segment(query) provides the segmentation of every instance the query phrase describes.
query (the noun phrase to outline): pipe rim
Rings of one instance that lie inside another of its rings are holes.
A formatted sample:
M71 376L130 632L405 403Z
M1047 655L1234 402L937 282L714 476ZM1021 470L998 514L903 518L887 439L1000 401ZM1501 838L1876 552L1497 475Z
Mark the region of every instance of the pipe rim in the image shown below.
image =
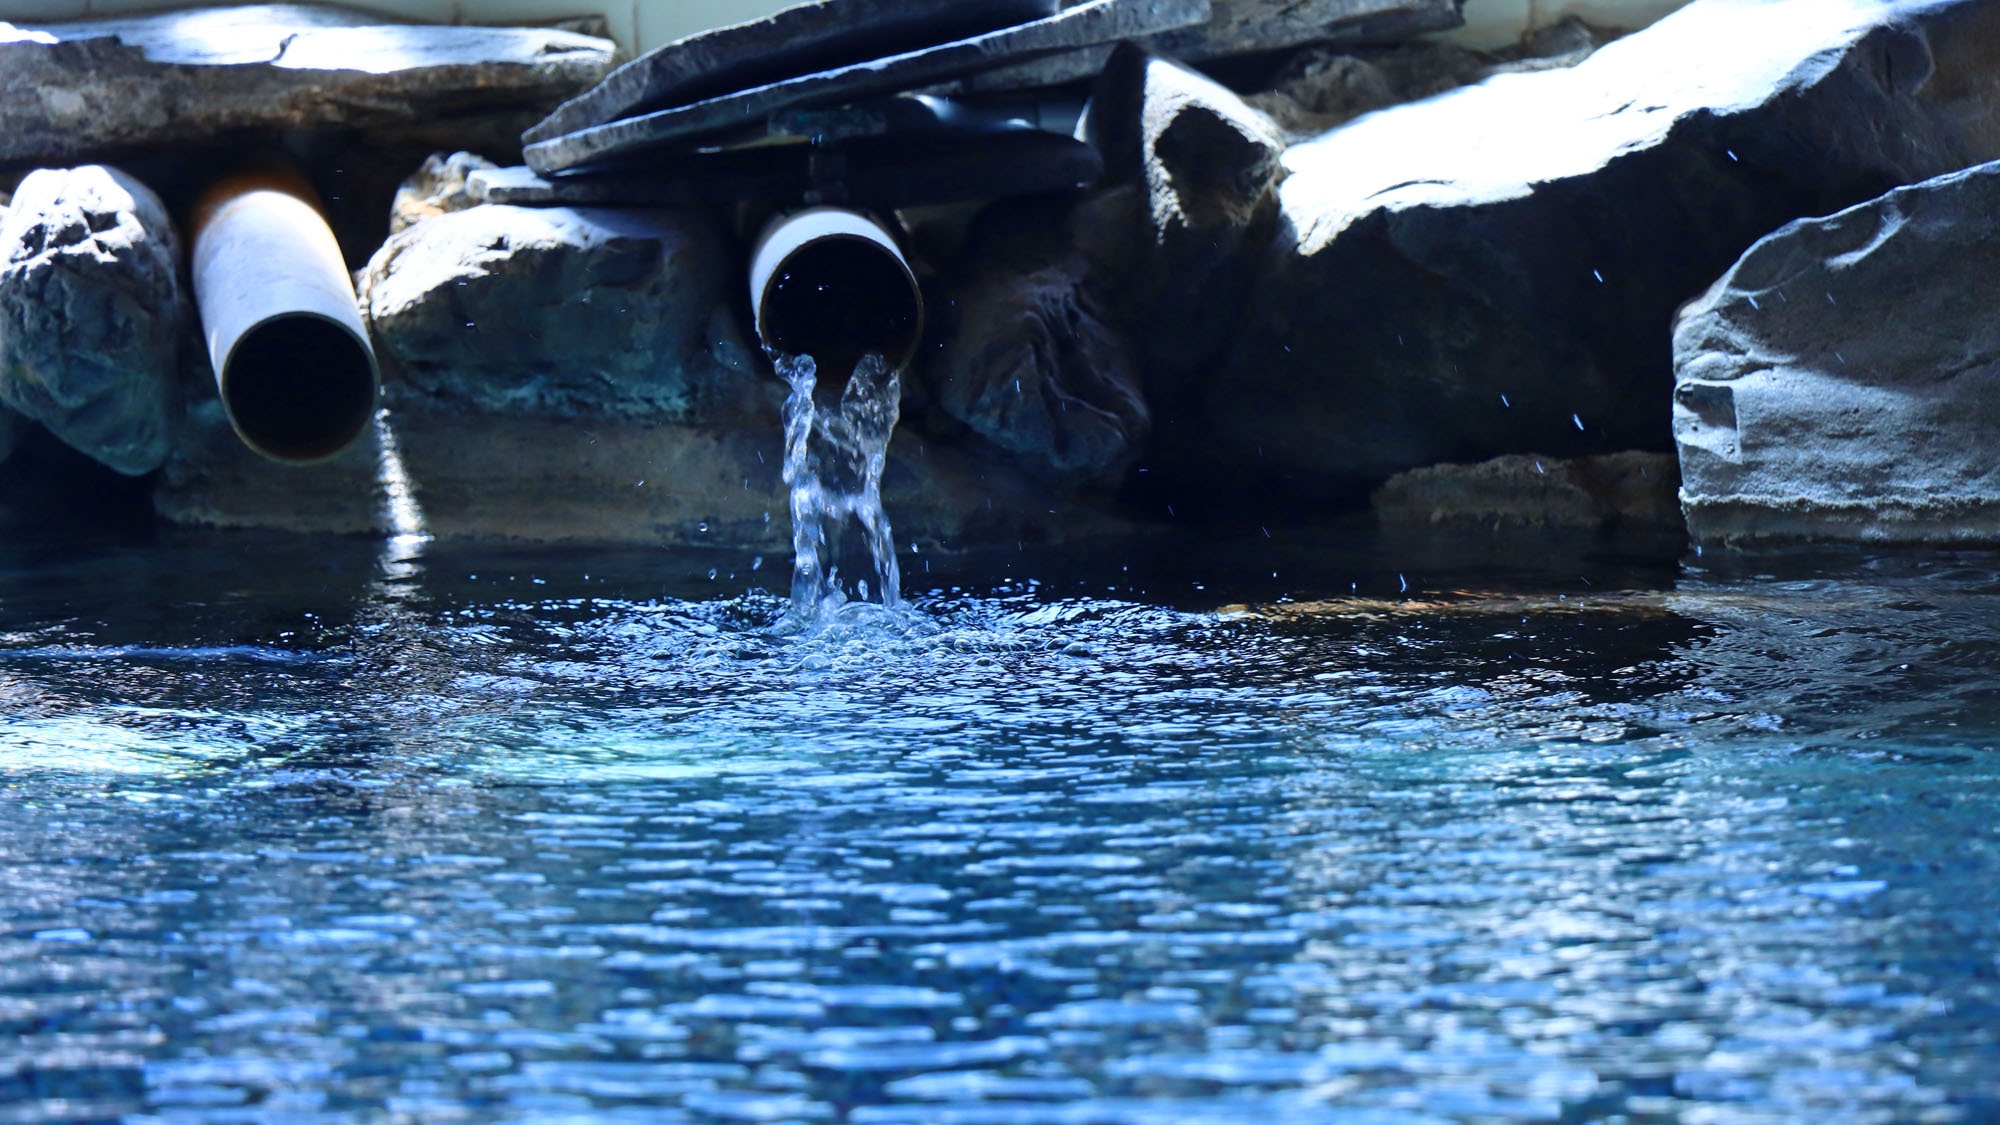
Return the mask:
M286 465L302 467L324 464L348 452L374 422L379 407L381 388L380 364L368 337L338 318L315 310L284 310L255 321L237 335L229 352L222 357L216 380L218 398L233 431L246 447L263 458ZM232 401L230 376L243 345L271 325L287 321L310 321L329 326L354 344L364 358L368 374L367 406L360 413L359 422L325 453L300 456L275 450L256 438L245 428Z

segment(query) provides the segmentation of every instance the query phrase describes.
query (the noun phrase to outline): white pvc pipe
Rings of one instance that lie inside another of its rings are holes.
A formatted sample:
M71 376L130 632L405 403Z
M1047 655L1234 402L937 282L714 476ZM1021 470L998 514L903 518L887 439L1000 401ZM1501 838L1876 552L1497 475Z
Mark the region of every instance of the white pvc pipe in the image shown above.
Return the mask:
M196 300L221 400L232 425L248 447L271 460L304 465L336 456L360 437L373 417L380 376L345 260L309 186L297 175L280 171L247 173L218 183L196 206L191 264Z
M922 332L923 309L920 285L896 238L885 226L865 214L845 208L822 206L777 216L766 226L752 252L749 281L757 335L767 347L784 354L814 354L824 364L829 357L821 352L876 351L895 369L902 369L914 358ZM785 298L787 286L810 293L824 293L826 303L846 306L809 319L798 315L800 297ZM829 270L827 250L834 247L855 253L844 255L837 268ZM877 286L855 286L861 275L886 282ZM812 277L793 277L797 270L820 271ZM830 333L845 333L844 338L830 338Z

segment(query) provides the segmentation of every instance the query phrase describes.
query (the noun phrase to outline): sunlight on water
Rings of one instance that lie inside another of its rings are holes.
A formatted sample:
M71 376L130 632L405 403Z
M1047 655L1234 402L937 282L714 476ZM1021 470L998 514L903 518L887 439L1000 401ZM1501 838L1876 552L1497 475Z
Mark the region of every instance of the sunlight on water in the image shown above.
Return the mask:
M433 545L385 581L375 544L237 540L0 554L0 1119L25 1122L776 1121L1076 1123L1450 1121L1992 1120L2000 1106L2000 567L1864 568L1802 577L1421 582L1405 559L1329 562L1317 587L1277 601L1186 579L1108 590L1104 574L962 575L907 596L908 625L850 620L787 634L785 592L710 593L709 559L662 583L660 555L467 554Z
M791 608L783 626L796 632L840 616L848 600L839 583L838 553L845 522L850 516L859 523L873 566L873 588L888 615L873 615L893 622L901 602L901 580L891 527L881 502L880 489L887 449L900 413L901 379L880 355L869 354L859 361L834 408L816 402L817 370L813 357L774 357L775 368L791 389L782 412L786 450L782 476L789 488L795 553ZM867 601L871 585L864 579L857 585L862 600Z

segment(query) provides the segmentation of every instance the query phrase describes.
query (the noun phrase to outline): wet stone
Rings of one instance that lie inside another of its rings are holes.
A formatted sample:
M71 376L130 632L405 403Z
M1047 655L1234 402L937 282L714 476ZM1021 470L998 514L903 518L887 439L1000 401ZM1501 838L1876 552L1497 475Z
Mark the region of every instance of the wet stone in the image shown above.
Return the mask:
M1374 492L1371 503L1383 527L1400 531L1480 531L1545 533L1549 532L1622 537L1683 536L1685 532L1677 491L1679 476L1676 459L1670 454L1627 452L1612 455L1568 460L1532 455L1513 455L1474 465L1440 465L1398 474Z
M31 173L19 186L0 224L0 402L44 425L69 445L130 476L157 469L170 452L181 408L178 382L186 333L194 315L180 279L180 241L163 204L151 190L116 168L95 165Z
M469 111L537 113L590 86L610 71L617 49L610 41L558 30L385 23L381 15L325 4L259 4L84 22L0 24L0 162L65 162L96 152L201 144L250 131L361 129L376 133L427 126L439 116L463 118Z
M436 153L426 158L422 166L399 187L392 203L389 231L393 235L428 218L465 209L482 201L469 192L468 181L473 174L499 168L493 162L475 154L461 151L449 154Z

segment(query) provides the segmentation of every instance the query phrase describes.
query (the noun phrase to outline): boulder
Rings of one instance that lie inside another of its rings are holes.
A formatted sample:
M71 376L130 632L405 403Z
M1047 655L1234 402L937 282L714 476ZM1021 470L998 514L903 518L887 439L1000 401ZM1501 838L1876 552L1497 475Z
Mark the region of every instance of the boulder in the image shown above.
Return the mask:
M0 402L39 422L71 446L130 476L158 469L170 451L181 408L177 379L192 309L180 279L180 244L165 208L155 193L117 169L95 165L31 173L20 185L0 227Z
M361 297L392 403L434 400L497 413L548 417L710 420L737 412L749 382L725 364L744 350L731 336L725 286L741 274L719 227L706 213L688 210L621 211L488 205L430 218L390 238L362 275Z
M1275 233L1286 137L1272 120L1226 88L1183 64L1127 46L1114 56L1096 92L1087 127L1104 152L1112 176L1141 183L1146 196L1142 223L1128 234L1140 243L1139 265L1121 287L1137 325L1148 391L1172 411L1189 376L1214 364L1240 314L1257 261Z
M1676 376L1673 417L1685 481L1682 497L1691 532L1700 541L1731 544L1795 541L2000 544L2000 463L1992 449L2000 424L2000 305L1993 283L2000 275L2000 163L1991 163L1894 191L1831 216L1797 221L1761 240L1703 296L1683 310L1674 337Z
M768 585L783 589L791 543L787 493L780 477L784 443L775 405L767 418L732 427L601 418L586 424L566 419L486 413L432 401L392 409L386 416L395 458L387 459L381 429L333 461L300 469L274 465L249 452L235 437L217 404L208 399L189 412L188 434L161 476L154 507L166 520L185 525L345 534L385 534L413 516L439 541L486 540L729 548L767 553ZM1130 532L1130 525L1058 498L1004 467L985 463L906 429L890 445L882 496L904 556L906 575L923 569L908 552L1061 543ZM389 506L384 482L399 475L411 502L398 513Z
M1397 474L1375 491L1371 500L1377 517L1386 530L1433 532L1565 533L1604 536L1686 536L1677 495L1678 467L1672 454L1629 452L1567 460L1531 455L1511 455L1472 465L1439 465Z
M1155 467L1188 504L1240 505L1246 495L1278 508L1350 503L1396 472L1419 466L1529 452L1567 458L1628 449L1670 450L1671 353L1665 336L1677 306L1699 294L1755 240L1790 219L1846 207L1889 189L2000 155L2000 7L1994 0L1699 0L1648 29L1612 42L1572 68L1509 74L1361 118L1287 150L1276 241L1263 263L1223 362L1203 377L1180 426L1162 427Z
M517 114L520 127L604 77L616 60L614 43L554 29L385 24L381 16L325 4L258 4L83 22L0 26L0 163L58 163L101 152L186 146L230 139L239 134L341 129L430 130L437 121L460 121L470 112Z
M1061 226L1048 222L1045 204L999 208L983 221L941 316L950 320L941 349L929 362L935 406L1015 467L1060 491L1112 490L1142 449L1152 423L1132 350L1118 316L1112 287L1091 256Z
M389 230L392 236L425 219L471 207L477 203L468 190L468 179L474 172L499 169L498 165L478 155L462 151L449 154L433 153L397 190L391 208Z

